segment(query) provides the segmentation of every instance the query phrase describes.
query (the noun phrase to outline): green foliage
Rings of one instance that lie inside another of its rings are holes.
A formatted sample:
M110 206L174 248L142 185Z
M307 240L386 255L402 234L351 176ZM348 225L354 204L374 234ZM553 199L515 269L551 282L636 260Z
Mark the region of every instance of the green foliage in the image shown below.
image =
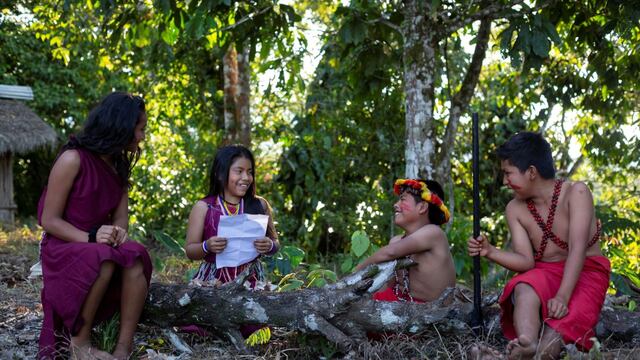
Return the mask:
M134 170L130 201L131 236L152 245L159 243L171 253L180 254L189 210L207 191L209 164L223 137L222 57L229 45L250 49L254 84L252 106L257 191L273 203L278 230L285 245L275 257L266 260L268 268L287 290L334 281L336 272L347 272L378 246L385 244L395 231L392 220L392 182L404 173L405 100L403 71L412 59L403 59L403 39L398 30L405 20L401 2L356 1L345 7L333 2L299 1L291 6L274 1L157 1L140 4L133 2L44 0L37 2L10 1L0 7L0 83L32 86L36 96L28 105L59 132L62 141L78 129L93 104L114 88L145 95L150 122L142 156ZM502 213L511 195L504 189L494 150L511 135L522 130L542 131L551 142L559 175L573 179L588 179L605 229L604 253L612 259L615 286L623 292L622 274L637 283L640 210L637 203L640 153L637 110L640 67L638 19L640 15L633 1L555 2L542 9L494 21L494 35L471 106L481 118L481 199L482 227L496 246L509 247L509 236ZM458 140L447 150L452 156L452 185L445 202L454 209L453 222L447 230L460 280L470 276L471 262L464 248L471 229L470 119L463 115L457 133ZM448 123L451 95L458 89L470 61L468 41L478 29L471 24L451 34L436 47L434 143L439 146ZM16 198L21 216L33 214L56 151L44 150L18 157L14 167ZM309 84L302 82L302 55L307 47L301 17L312 18L321 29L322 55ZM424 13L436 20L440 11L462 19L479 9L479 3L469 2L463 6L441 1L424 2ZM483 261L483 268L489 282L499 283L505 275ZM513 61L510 67L494 56L499 51Z
M259 329L254 332L245 340L245 344L252 347L257 345L264 344L268 343L271 338L271 331L268 326Z
M121 314L117 313L108 320L105 321L96 327L94 332L95 342L98 346L98 348L111 354L115 348L117 344L119 330L120 320L120 315Z
M151 232L153 238L161 244L165 246L167 250L168 250L173 254L184 254L184 245L179 243L178 241L173 238L168 234L160 230L156 230Z

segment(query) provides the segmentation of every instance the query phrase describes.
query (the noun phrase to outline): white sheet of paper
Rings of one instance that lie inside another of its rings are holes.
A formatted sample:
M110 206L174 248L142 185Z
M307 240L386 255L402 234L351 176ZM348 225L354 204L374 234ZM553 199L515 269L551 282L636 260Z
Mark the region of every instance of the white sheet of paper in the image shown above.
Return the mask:
M236 266L246 263L254 259L259 255L253 243L256 239L263 238L266 234L269 216L256 214L242 214L233 216L221 216L218 228L218 236L227 238L227 245L223 252L216 255L216 268Z

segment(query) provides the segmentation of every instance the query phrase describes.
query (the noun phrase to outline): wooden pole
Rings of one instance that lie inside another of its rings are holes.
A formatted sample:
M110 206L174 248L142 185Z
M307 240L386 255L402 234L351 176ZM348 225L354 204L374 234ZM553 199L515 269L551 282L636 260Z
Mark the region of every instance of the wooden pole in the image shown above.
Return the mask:
M472 164L473 186L473 237L476 238L480 235L480 211L479 188L479 142L478 119L478 114L474 112L472 115ZM474 294L474 309L471 324L473 330L476 335L484 334L484 325L481 304L482 300L481 295L480 255L473 256L473 272Z

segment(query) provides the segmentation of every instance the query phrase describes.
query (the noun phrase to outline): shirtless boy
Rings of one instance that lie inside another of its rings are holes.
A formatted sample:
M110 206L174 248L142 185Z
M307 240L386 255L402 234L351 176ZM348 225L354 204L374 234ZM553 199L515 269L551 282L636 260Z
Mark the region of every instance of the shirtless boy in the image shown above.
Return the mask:
M400 199L394 204L395 216L393 222L405 231L404 235L400 235L393 237L388 245L383 247L359 265L356 269L361 269L370 264L379 263L402 258L409 258L418 264L407 270L398 270L394 281L391 282L389 287L374 294L373 298L382 301L407 301L422 302L436 300L446 288L455 286L456 275L453 261L446 235L439 226L449 221L449 212L443 202L443 192L441 187L436 181L405 179L400 179L395 182L394 190Z
M523 132L515 135L497 150L503 173L503 183L513 191L514 197L506 206L506 217L511 236L512 252L498 249L489 243L484 235L468 239L468 251L471 256L480 255L518 274L508 282L499 301L502 309L502 326L505 336L510 339L506 354L511 359L528 359L537 356L544 358L558 358L565 343L575 343L580 350L589 350L593 344L591 338L595 336L593 329L597 322L609 283L610 265L609 260L603 256L597 243L601 232L600 224L595 215L592 195L588 187L582 182L573 182L556 179L551 150L548 142L539 133ZM488 353L488 349L479 349L478 357L495 358L500 354Z

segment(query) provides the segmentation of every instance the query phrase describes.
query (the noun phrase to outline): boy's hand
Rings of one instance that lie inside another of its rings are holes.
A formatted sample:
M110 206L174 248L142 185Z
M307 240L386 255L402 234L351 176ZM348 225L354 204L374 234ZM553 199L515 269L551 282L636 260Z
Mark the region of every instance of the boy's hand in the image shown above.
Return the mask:
M557 296L547 301L549 302L547 304L548 312L548 316L556 319L560 319L568 314L567 301Z
M262 254L266 253L270 251L274 245L274 244L273 240L267 237L263 237L263 238L255 240L254 242L254 246L259 253Z
M227 243L227 239L221 237L213 236L206 240L207 242L207 247L209 251L209 252L220 253L226 248Z
M468 252L470 256L474 256L479 255L485 257L488 255L491 250L491 246L485 236L481 234L481 235L476 238L470 237L468 240Z

